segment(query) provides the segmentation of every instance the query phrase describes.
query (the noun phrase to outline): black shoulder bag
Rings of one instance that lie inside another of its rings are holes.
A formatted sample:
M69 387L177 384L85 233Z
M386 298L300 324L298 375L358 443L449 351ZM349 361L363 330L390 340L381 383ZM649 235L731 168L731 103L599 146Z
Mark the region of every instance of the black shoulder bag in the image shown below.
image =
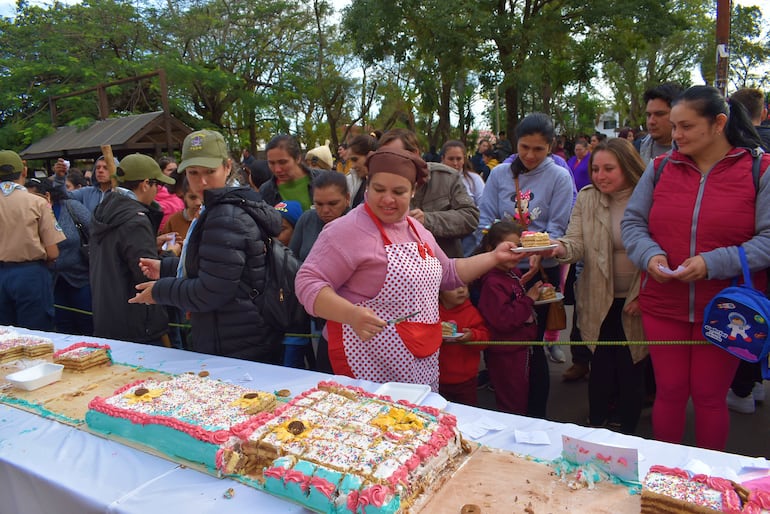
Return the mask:
M83 260L87 265L89 262L89 234L85 227L70 206L68 200L62 202L69 213L74 223L79 235L80 241L80 245L79 249Z

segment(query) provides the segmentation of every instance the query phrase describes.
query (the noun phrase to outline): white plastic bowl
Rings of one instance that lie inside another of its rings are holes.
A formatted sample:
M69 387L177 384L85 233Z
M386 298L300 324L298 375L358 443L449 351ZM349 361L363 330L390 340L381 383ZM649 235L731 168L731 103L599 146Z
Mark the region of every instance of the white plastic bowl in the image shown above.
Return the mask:
M61 379L64 366L60 364L48 363L44 363L7 375L4 379L17 388L29 391L35 390L44 386L48 385Z
M388 382L380 386L375 392L375 394L391 397L393 401L405 400L411 403L419 405L431 391L430 386L426 385L418 384L395 382Z

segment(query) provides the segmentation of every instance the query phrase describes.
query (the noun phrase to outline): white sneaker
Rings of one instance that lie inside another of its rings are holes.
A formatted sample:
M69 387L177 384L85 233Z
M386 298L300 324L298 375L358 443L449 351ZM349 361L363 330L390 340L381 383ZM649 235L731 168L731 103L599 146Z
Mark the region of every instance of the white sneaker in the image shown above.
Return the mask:
M558 363L562 363L566 362L566 357L563 351L559 345L551 345L546 347L548 358L553 362Z
M755 412L755 402L752 395L742 398L735 394L732 389L729 389L726 398L727 405L728 409L739 413L750 414Z
M752 390L752 396L755 402L760 402L758 403L764 402L765 398L765 390L763 382L756 382Z

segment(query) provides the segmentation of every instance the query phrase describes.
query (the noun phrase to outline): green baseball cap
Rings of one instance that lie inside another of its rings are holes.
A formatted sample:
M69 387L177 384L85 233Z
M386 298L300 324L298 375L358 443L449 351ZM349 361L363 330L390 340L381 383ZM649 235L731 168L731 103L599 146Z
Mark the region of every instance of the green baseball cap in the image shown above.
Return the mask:
M180 173L190 166L199 166L214 169L219 167L225 161L229 158L227 145L222 135L216 131L206 130L201 130L189 134L184 141L182 151L182 161L178 167L178 172Z
M157 162L152 158L144 154L134 153L122 159L116 173L117 179L120 183L149 179L153 179L166 184L175 184L175 180L163 174Z
M9 150L2 150L0 153L0 177L8 176L23 172L24 168L23 161L17 153Z

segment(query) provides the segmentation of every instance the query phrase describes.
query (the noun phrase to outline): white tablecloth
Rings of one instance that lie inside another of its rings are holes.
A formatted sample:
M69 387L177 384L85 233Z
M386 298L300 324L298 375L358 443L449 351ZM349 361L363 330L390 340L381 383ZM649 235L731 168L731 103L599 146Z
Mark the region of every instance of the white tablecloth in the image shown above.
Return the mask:
M0 405L0 513L49 514L104 512L149 514L185 512L204 513L306 513L305 509L234 481L214 477L120 444L6 405ZM503 430L490 432L475 441L483 444L545 459L554 459L561 454L561 436L566 435L600 443L638 448L640 453L640 477L654 464L683 467L693 459L699 459L716 470L738 470L744 467L770 467L766 460L652 441L608 431L506 414L450 403L445 410L456 415L460 425L485 417L506 426ZM152 346L15 329L21 332L34 333L52 338L57 349L83 340L110 343L114 361L175 373L208 370L213 377L268 391L286 388L295 394L333 377L324 374ZM548 434L551 445L516 444L514 430L528 431L541 430ZM373 392L379 384L333 376L340 383L357 385ZM432 393L423 403L439 403L441 398ZM222 496L229 487L236 492L230 500Z

